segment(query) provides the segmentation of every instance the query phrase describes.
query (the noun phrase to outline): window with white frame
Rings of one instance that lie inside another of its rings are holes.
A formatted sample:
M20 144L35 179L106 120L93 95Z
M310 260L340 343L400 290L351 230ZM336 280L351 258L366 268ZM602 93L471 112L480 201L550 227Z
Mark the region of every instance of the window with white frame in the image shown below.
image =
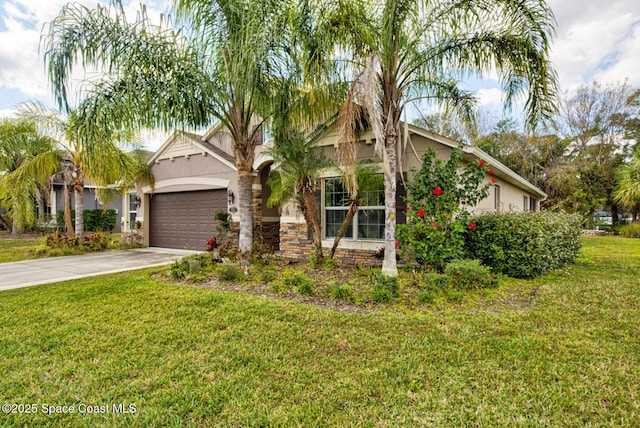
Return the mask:
M529 202L529 197L525 195L523 197L523 211L527 211L530 209Z
M344 237L359 240L384 240L384 225L385 221L384 204L384 186L381 174L372 188L361 192L361 204L353 220ZM323 206L325 238L332 238L336 236L346 216L349 206L349 194L339 178L324 179L323 194Z
M501 208L501 197L500 186L495 184L494 189L494 209L496 213L499 213Z
M129 193L129 231L130 229L132 231L136 229L136 220L138 203L136 202L138 201L137 196L135 193L131 193L130 195Z

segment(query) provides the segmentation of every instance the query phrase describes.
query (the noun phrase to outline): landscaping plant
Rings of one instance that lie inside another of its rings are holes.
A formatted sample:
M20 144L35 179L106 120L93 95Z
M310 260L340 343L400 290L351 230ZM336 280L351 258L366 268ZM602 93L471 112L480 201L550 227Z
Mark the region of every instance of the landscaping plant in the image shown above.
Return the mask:
M462 148L457 148L452 151L450 159L445 162L438 158L434 150L430 149L423 157L421 170L414 172L413 181L406 183L409 195L407 199L407 222L403 225L398 225L398 240L396 244L403 258L417 262L422 267L442 271L447 261L464 256L464 240L466 231L473 232L477 225L470 220L470 215L467 209L476 205L480 201L488 196L488 190L497 180L483 183L484 178L493 171L486 162L482 160L467 164L462 170Z

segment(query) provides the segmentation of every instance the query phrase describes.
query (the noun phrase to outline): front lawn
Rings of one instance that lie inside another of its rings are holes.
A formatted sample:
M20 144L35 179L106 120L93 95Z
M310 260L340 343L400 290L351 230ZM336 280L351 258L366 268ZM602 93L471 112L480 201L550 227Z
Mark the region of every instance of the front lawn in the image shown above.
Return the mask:
M46 236L35 237L31 236L27 237L19 237L14 238L4 234L0 239L0 263L28 260L45 257L50 257L82 254L87 252L96 251L85 248L73 248L69 247L61 248L50 248L45 245ZM116 234L107 234L108 244L106 249L118 249L126 247L120 241L120 233Z
M496 295L478 296L431 310L402 309L392 305L376 305L370 312L344 313L287 300L162 283L149 270L0 292L0 389L4 403L36 404L37 414L0 414L2 425L123 426L487 426L634 426L640 416L640 240L611 237L585 238L583 254L577 264L531 280L503 280ZM73 413L43 414L44 406L75 406ZM132 409L135 404L136 413L87 413L89 409ZM529 296L526 301L508 299L513 294Z
M8 262L12 262L36 258L35 252L42 246L43 238L39 237L37 238L19 238L15 239L11 238L6 238L0 239L0 263Z

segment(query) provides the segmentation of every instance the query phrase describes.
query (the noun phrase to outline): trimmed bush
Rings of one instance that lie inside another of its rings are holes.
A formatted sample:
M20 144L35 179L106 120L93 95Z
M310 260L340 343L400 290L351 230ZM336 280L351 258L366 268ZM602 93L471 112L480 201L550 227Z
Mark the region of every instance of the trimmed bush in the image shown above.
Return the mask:
M445 275L448 279L449 284L454 288L460 290L466 290L493 287L497 285L497 280L491 274L491 269L486 266L482 266L479 260L460 260L449 263L445 268Z
M617 226L615 230L619 234L625 237L632 238L640 238L640 223L632 223L624 225Z
M483 264L492 268L493 272L519 278L532 278L552 269L560 267L574 260L580 248L580 239L582 228L582 219L580 215L557 212L540 211L536 212L493 214L484 214L474 219L475 229L467 231L465 247L468 258L480 260Z

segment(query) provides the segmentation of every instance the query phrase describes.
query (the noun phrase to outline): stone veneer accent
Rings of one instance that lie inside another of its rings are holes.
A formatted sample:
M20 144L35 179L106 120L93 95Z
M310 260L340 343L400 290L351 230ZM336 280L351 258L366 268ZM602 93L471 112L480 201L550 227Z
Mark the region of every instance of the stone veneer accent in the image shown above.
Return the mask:
M281 255L286 258L296 260L307 260L312 250L312 240L308 239L307 226L303 223L281 223L280 228L280 245ZM339 263L353 265L357 264L365 266L381 266L383 260L374 257L375 251L347 249L338 248L335 257ZM325 255L329 255L330 248L325 248Z

